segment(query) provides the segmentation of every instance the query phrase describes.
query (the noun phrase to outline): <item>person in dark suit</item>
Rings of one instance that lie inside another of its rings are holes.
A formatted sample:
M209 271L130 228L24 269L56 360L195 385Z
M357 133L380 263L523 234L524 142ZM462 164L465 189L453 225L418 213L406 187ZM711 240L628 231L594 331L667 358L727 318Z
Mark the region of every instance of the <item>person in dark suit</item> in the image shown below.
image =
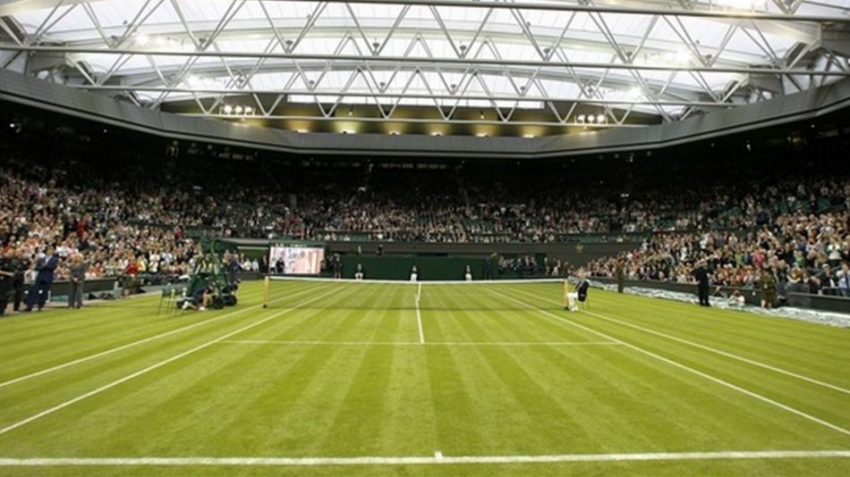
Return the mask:
M625 265L623 259L617 261L616 269L617 291L618 293L622 294L624 290L625 274Z
M25 249L21 248L18 251L17 256L14 262L15 268L11 284L14 296L13 309L16 312L20 311L23 300L25 287L25 274L29 268L30 264L30 259Z
M10 289L14 275L13 249L8 249L0 259L0 317L4 316L8 301L8 293Z
M698 283L698 289L699 305L709 307L709 275L705 260L700 260L692 273Z
M35 281L28 294L26 302L27 306L24 311L29 312L37 305L39 312L43 309L50 292L54 278L54 273L59 263L59 259L55 254L55 248L49 246L45 256L37 260L35 267L37 273Z
M71 293L69 297L69 308L81 309L83 305L83 292L85 280L85 276L88 269L88 264L84 262L82 254L78 254L73 257L72 262L69 268L69 277L71 284Z

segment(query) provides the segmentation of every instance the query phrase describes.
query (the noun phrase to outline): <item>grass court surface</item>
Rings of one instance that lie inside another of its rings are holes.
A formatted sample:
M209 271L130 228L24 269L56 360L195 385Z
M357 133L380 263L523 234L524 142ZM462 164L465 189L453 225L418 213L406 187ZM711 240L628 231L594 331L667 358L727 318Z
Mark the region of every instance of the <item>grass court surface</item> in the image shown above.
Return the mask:
M560 283L422 285L337 282L272 282L270 307L262 308L262 283L245 283L238 307L206 312L157 313L158 296L92 306L81 311L58 310L0 319L0 475L340 475L850 475L850 330L592 290L590 310L563 312Z

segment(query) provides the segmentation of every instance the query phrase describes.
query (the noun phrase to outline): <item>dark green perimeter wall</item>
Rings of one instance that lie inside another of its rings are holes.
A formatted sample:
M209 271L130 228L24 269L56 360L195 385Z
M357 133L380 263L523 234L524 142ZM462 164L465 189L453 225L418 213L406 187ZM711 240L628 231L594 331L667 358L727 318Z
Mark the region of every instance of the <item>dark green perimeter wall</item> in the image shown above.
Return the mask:
M468 264L475 278L480 279L483 275L484 257L452 257L430 256L410 256L388 255L383 256L367 255L355 255L343 255L343 278L353 278L358 263L362 265L366 279L408 280L413 266L417 267L419 280L463 280L465 269Z
M344 264L343 275L348 278L353 277L358 263L362 264L367 278L376 279L408 280L413 264L419 269L422 280L463 280L465 266L470 265L475 279L483 278L484 261L494 254L508 258L534 256L541 267L545 257L568 263L571 268L577 268L596 258L616 255L621 252L639 248L639 243L630 242L588 243L511 243L495 244L473 243L438 243L380 242L383 255L378 255L379 242L324 242L328 254L340 254ZM271 241L247 239L227 239L251 256L264 253ZM499 276L493 266L493 278L517 278L516 274L506 273Z

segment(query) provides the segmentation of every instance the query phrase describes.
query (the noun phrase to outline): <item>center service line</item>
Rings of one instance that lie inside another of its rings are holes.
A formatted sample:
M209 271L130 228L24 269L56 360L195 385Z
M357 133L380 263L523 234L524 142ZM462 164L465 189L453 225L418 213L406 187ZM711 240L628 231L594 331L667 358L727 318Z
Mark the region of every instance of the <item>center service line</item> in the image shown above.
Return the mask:
M850 436L850 430L844 428L759 394L685 365L632 344L625 342L614 337L556 315L500 292L493 292L498 295L528 307L540 313L564 322L607 339L620 343L626 347L643 354L721 385L794 414L843 434Z
M79 396L10 425L0 430L0 435L4 434L46 416L110 389L173 362L218 343L238 334L258 326L297 309L289 308L231 332L167 359L157 363ZM338 292L336 289L301 303L301 305L306 305Z

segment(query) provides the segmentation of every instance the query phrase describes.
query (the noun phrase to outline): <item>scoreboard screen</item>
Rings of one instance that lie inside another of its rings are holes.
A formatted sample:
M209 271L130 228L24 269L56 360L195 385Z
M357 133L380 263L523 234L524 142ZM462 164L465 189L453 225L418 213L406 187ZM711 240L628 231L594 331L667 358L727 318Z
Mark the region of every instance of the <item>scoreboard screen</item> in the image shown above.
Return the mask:
M316 275L320 274L325 252L324 248L320 247L287 245L271 247L269 264L273 269L278 268L279 263L282 263L282 272L286 275Z

